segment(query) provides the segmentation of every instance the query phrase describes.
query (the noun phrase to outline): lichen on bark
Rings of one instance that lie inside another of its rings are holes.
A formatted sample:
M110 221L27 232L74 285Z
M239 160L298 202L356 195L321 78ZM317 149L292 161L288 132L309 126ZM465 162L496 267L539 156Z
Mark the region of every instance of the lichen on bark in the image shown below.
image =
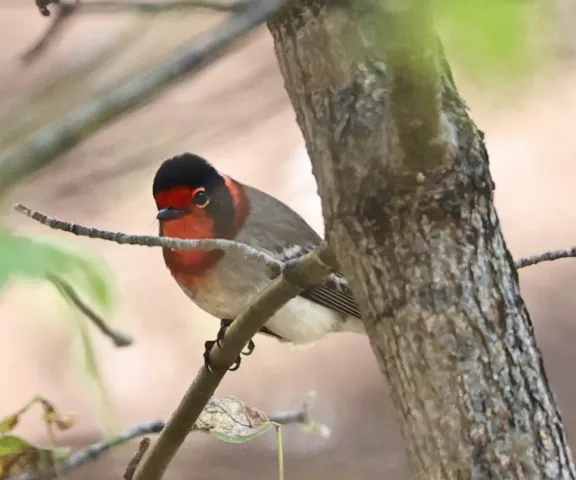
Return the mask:
M426 1L339 0L292 0L269 23L285 85L307 145L321 198L327 238L359 303L376 358L389 383L416 479L478 479L575 478L573 461L555 399L549 387L528 311L522 299L515 267L504 240L493 201L494 186L482 133L477 129L457 91L440 42L433 31L430 8Z

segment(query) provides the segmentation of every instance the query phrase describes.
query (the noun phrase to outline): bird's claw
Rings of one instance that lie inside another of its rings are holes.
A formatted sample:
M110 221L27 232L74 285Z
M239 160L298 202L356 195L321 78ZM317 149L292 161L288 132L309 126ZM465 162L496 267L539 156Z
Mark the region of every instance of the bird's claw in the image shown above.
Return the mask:
M204 361L205 366L210 373L214 374L217 367L212 363L210 356L211 350L215 344L222 348L222 342L225 337L226 331L233 321L229 319L222 319L219 331L215 340L205 342ZM246 351L242 350L241 354L247 356L252 354L255 348L254 340L250 340L246 346ZM228 371L235 371L239 369L241 361L240 355L228 369Z
M204 364L206 368L210 373L214 374L217 367L213 364L210 357L210 353L212 348L218 341L205 341L205 350L203 355L204 359ZM235 371L239 369L241 361L240 355L231 366L226 370L231 371Z
M245 352L244 349L241 353L242 355L247 356L251 355L253 352L255 348L255 344L254 344L253 340L249 340L246 347L247 349Z
M222 342L224 339L226 331L233 321L229 319L222 319L221 322L220 328L218 332L216 340L216 344L220 347L222 347ZM255 345L253 341L254 340L250 340L246 346L247 350L241 352L242 355L247 356L251 355L255 349Z

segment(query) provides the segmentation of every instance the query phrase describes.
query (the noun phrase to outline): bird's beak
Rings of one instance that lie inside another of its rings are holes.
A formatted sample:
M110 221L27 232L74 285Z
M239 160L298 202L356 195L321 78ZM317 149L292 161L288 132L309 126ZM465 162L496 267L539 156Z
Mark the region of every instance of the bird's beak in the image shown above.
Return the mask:
M156 218L159 220L174 220L180 218L188 213L188 211L183 209L179 209L174 207L168 207L159 211Z

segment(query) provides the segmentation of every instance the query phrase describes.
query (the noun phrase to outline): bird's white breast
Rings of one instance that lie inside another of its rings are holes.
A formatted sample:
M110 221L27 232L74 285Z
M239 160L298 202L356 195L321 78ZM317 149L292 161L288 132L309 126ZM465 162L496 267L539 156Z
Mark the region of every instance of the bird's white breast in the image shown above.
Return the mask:
M288 340L294 343L299 344L314 342L322 338L328 333L335 331L339 331L343 321L341 317L331 310L301 297L297 297L290 301L282 308L266 323L266 327L275 333Z
M365 333L362 323L359 319L342 315L302 297L295 297L280 309L266 322L266 327L284 339L296 344L303 344L317 341L330 332L344 332ZM224 281L220 275L215 275L205 279L202 288L194 294L181 285L181 287L199 307L215 317L222 319L234 319L245 310L254 297L269 282L263 282L261 278L245 278L243 282L237 281L233 286Z

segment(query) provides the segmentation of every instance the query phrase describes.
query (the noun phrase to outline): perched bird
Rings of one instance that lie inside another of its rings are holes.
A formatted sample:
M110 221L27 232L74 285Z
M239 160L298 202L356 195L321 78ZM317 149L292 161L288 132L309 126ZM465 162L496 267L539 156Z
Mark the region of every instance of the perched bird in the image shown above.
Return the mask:
M218 171L206 160L194 154L184 153L164 161L157 171L153 183L153 195L157 206L160 235L188 239L222 238L242 242L284 261L296 258L312 250L323 240L295 211L277 199L255 188L245 185ZM175 250L164 248L163 253L165 263L174 279L191 300L208 313L222 321L217 341L222 339L226 328L247 306L256 294L273 280L271 269L256 259L245 256L242 252L228 251ZM313 342L332 332L346 332L365 333L358 307L342 275L332 274L324 284L304 292L289 302L274 315L260 332L283 341L299 344ZM215 342L206 342L205 363L210 368L209 352ZM251 341L246 354L251 354L254 345ZM230 369L235 370L239 365L239 358Z

